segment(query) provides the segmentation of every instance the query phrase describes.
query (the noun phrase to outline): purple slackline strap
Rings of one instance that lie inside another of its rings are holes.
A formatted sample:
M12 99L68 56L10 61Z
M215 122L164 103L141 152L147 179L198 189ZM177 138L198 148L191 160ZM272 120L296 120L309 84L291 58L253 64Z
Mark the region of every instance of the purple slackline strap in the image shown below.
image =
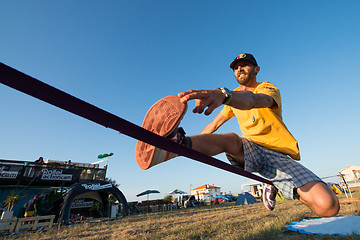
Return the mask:
M272 182L268 180L214 158L169 140L151 132L119 117L90 104L38 80L8 66L0 62L0 82L3 84L41 100L82 117L106 127L113 129L121 133L154 146L192 159L236 174L262 182L272 184Z

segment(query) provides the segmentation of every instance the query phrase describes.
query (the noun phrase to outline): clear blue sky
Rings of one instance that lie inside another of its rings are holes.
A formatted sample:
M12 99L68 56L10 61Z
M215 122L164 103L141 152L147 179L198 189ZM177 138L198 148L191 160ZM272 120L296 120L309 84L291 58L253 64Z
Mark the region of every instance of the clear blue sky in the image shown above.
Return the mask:
M360 40L360 1L240 1L174 1L168 0L140 1L46 1L19 1L1 0L0 5L0 61L53 86L134 123L140 125L149 107L160 98L185 90L225 86L232 89L238 86L228 65L240 52L249 52L254 54L261 68L258 80L271 82L281 89L283 103L283 115L285 123L299 142L303 164L321 177L331 176L351 164L359 165L359 127L360 109L358 105ZM226 192L238 193L247 179L183 157L179 157L145 171L138 167L134 158L135 140L45 103L0 84L1 123L0 128L0 159L35 160L40 156L56 160L71 160L75 162L96 162L98 154L113 152L114 156L110 158L108 176L117 180L128 201L136 200L136 194L147 189L157 189L162 193L151 195L150 199L164 197L166 193L176 188L185 191L204 184L214 184ZM181 124L189 135L199 133L221 109L208 116L194 114L189 110ZM235 132L240 134L237 122L234 118L220 129L218 133ZM217 159L226 160L222 154Z

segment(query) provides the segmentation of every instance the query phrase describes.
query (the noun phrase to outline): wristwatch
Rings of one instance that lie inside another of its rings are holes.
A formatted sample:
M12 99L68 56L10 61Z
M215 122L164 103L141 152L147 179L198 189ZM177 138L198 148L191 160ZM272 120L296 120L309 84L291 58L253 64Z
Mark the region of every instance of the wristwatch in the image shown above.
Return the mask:
M227 105L230 101L232 97L232 93L228 88L224 87L220 87L219 89L220 89L222 93L225 97L225 98L222 104Z

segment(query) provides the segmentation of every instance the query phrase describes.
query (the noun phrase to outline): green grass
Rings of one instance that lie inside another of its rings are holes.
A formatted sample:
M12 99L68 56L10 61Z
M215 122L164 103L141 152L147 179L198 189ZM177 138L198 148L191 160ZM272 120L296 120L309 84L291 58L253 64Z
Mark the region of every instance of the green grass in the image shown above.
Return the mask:
M162 212L148 213L133 215L126 218L108 222L98 223L88 223L71 226L63 226L59 229L55 227L45 232L24 233L3 237L7 239L116 239L198 239L289 239L293 240L302 239L360 239L359 237L322 236L302 234L294 232L288 231L284 226L294 221L299 221L305 218L318 218L315 214L304 205L298 201L284 201L278 202L275 210L271 212L266 210L261 203L249 205L236 206L232 203ZM360 195L358 190L354 195L355 201L349 201L344 195L340 195L341 209L338 216L346 216L355 214L360 215Z

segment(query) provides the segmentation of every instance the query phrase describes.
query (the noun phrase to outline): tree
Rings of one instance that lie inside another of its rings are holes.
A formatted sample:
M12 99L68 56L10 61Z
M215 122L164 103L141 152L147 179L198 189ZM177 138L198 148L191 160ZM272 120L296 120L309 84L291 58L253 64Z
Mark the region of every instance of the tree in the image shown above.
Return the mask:
M21 198L16 192L14 189L6 198L4 202L4 206L6 207L8 211L12 211L13 208L16 204Z
M107 181L111 183L116 187L119 187L120 185L121 184L117 183L115 179L109 178L105 178L105 181Z
M172 203L172 196L170 195L168 195L163 199L164 203Z
M115 179L109 178L105 178L105 180L110 182L111 183L116 187L120 186L121 185L117 183ZM111 193L110 192L109 199L110 203L114 204L117 200L117 198Z

